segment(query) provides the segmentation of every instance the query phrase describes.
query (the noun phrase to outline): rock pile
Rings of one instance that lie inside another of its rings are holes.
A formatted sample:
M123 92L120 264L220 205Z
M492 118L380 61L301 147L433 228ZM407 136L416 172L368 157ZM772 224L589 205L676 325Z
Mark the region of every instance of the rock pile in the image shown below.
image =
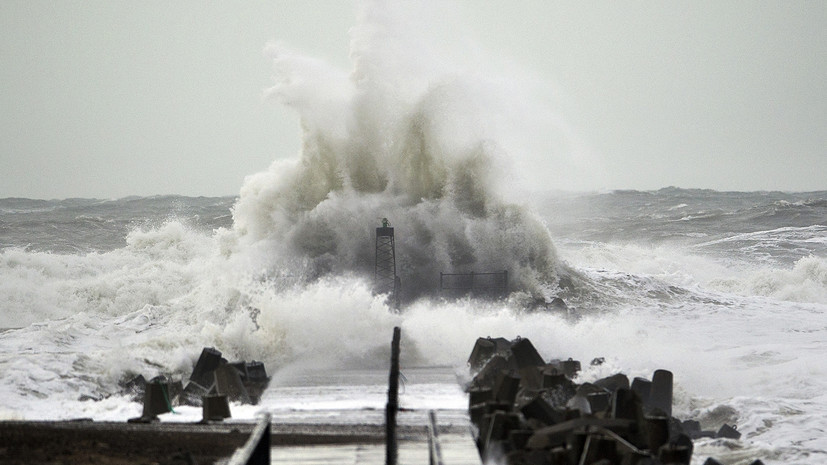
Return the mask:
M656 370L651 379L635 378L631 383L626 375L618 374L590 383L577 384L573 380L581 368L580 362L571 359L544 361L529 339L478 338L468 361L474 377L467 387L470 417L477 430L477 446L485 463L500 463L512 465L643 465L690 464L693 450L692 439L705 436L737 438L741 435L732 427L725 424L717 434L701 430L698 421L680 421L672 416L673 374L666 370ZM709 458L706 465L716 465L717 461ZM593 364L601 364L603 359L594 359ZM751 465L762 465L758 459Z
M129 420L135 422L146 422L158 420L156 415L172 411L174 406L183 405L202 406L204 410L204 421L219 420L230 417L228 401L233 401L248 404L257 404L269 381L263 362L254 361L250 362L242 361L229 363L216 348L204 348L186 385L180 380L174 381L171 377L159 376L147 381L140 375L122 384L122 388L136 399L143 401L144 409L141 417Z

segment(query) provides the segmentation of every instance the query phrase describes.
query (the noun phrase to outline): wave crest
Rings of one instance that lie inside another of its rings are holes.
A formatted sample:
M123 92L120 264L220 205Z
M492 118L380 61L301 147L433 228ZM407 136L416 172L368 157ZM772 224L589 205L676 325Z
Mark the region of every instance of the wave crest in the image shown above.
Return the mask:
M267 171L247 178L232 213L240 251L254 249L275 267L301 268L308 278L353 272L370 276L373 269L373 230L387 217L396 229L397 267L407 297L414 298L435 292L439 272L508 271L514 289L545 296L556 286L558 262L549 233L536 216L523 207L504 201L502 185L514 181L509 170L515 158L496 139L500 105L508 99L497 96L491 80L465 76L453 69L412 61L402 66L393 50L418 49L414 35L390 27L402 19L399 11L371 3L352 32L351 55L354 69L348 74L337 70L320 60L305 57L278 43L268 48L277 77L268 93L299 113L304 139L299 159L275 161Z

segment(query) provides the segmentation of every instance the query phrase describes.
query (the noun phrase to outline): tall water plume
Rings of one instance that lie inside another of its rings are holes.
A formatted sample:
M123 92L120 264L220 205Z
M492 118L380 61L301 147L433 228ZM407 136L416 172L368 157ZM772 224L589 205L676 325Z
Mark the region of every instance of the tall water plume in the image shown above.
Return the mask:
M318 59L298 54L283 44L271 44L266 51L273 61L276 82L268 93L298 113L304 135L299 158L275 161L268 170L247 178L233 211L236 237L228 246L234 250L254 251L258 265L272 270L298 269L309 280L329 274L371 275L373 268L373 229L386 217L396 229L397 265L407 299L434 292L440 271L453 272L508 270L512 287L536 296L553 294L558 284L559 263L548 231L532 212L508 200L509 187L521 179L514 168L524 166L521 153L511 153L502 141L515 140L515 135L503 136L520 104L512 82L499 76L482 73L444 50L450 49L422 16L429 11L420 5L370 1L363 6L356 25L351 31L350 55L353 68L348 74Z

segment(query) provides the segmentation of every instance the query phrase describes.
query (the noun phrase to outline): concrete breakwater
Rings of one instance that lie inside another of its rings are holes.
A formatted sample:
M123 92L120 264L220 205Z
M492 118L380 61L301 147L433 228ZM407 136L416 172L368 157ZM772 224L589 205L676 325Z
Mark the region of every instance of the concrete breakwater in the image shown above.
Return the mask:
M702 431L698 421L678 419L672 416L673 374L666 370L656 370L651 379L637 378L631 381L621 373L589 383L575 383L576 375L581 369L581 362L569 359L545 361L528 339L478 338L468 361L473 378L466 388L469 398L469 415L476 431L476 443L484 462L512 465L644 465L691 464L694 438L711 437L738 439L740 435L733 425L724 425L717 431ZM704 465L720 465L717 460L709 457ZM762 460L756 460L750 465L762 465ZM602 359L594 359L593 364L602 364Z

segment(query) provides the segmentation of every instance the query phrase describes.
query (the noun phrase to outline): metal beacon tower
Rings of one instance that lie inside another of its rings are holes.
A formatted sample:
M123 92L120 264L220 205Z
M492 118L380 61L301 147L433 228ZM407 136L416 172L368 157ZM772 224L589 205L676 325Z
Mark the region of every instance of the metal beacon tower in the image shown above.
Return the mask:
M378 294L388 294L391 304L395 309L399 309L399 293L401 285L400 280L396 274L395 255L394 229L386 218L382 218L382 227L376 227L375 275L374 273L374 291Z

